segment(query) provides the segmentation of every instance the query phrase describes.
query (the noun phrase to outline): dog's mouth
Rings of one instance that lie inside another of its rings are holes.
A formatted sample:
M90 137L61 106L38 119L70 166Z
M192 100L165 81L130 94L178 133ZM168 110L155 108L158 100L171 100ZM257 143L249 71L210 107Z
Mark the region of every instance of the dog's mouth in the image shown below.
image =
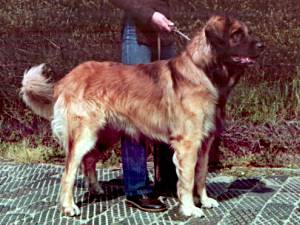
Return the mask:
M233 62L241 64L253 64L257 61L255 59L256 57L239 56L238 56L232 56L231 58Z

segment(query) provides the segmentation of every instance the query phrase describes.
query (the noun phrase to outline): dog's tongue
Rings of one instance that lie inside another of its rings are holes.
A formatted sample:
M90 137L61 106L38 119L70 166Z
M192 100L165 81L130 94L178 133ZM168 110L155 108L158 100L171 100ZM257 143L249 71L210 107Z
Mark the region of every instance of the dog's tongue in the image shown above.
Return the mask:
M243 63L253 63L256 62L252 59L248 57L242 57L240 59L242 64Z
M233 57L233 60L237 62L239 62L243 64L253 63L256 61L254 60L249 57Z

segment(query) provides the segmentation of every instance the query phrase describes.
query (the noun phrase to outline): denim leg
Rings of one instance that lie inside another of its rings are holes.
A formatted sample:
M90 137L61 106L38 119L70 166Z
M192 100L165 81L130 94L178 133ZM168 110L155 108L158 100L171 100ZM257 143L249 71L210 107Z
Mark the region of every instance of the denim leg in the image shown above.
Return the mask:
M121 139L121 152L122 156L123 172L125 191L126 196L131 196L151 193L152 189L149 184L149 181L147 167L147 160L146 151L143 145L137 143L129 137L126 136ZM147 46L138 44L136 38L135 26L130 23L124 26L122 45L122 62L125 64L135 64L146 63L150 62L151 58L151 50Z
M151 61L151 50L148 46L140 44L137 43L137 40L135 26L129 22L124 27L123 31L122 44L122 63L127 64L141 64L150 63Z
M149 184L149 181L147 167L147 160L145 148L141 144L137 143L129 137L123 137L121 141L122 156L123 168L124 183L126 196L131 196L151 193L152 189Z

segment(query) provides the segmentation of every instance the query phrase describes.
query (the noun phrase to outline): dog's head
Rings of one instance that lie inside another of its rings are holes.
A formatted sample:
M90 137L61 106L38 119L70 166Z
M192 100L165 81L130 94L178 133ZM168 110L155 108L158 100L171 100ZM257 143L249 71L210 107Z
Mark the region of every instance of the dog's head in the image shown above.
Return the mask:
M245 24L235 19L223 16L214 16L210 18L205 27L205 35L207 40L216 52L217 53L218 61L225 64L231 64L239 66L249 65L254 63L256 58L258 57L264 47L264 45L256 38L251 35L249 30Z

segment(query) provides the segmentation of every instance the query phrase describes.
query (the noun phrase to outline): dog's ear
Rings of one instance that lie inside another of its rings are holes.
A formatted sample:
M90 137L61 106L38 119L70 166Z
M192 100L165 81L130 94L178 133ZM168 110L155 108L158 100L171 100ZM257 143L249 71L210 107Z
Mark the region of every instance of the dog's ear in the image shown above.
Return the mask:
M209 43L213 46L218 48L223 47L223 49L226 45L226 41L223 32L218 29L214 26L210 24L208 24L205 28L205 35Z

